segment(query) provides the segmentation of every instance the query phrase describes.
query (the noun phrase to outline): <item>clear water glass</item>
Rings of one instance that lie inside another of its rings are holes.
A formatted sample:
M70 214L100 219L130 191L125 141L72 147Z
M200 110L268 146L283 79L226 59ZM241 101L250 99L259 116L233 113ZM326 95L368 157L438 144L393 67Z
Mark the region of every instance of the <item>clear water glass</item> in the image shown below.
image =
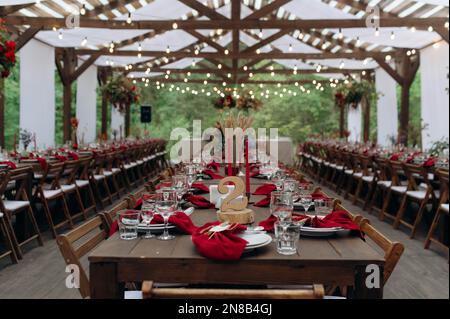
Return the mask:
M299 189L299 190L302 195L310 195L312 193L313 189L313 185L309 183L302 183L298 185Z
M173 189L172 191L167 191L159 193L155 202L155 206L156 212L162 216L164 221L164 230L163 234L156 238L162 240L171 240L175 238L175 236L169 234L167 227L170 216L176 211L177 207L177 197L176 193Z
M149 227L154 216L155 212L155 203L152 201L150 201L143 199L143 205L142 203L141 213L142 221L147 227L146 232L144 236L144 238L149 239L155 237L151 232L150 228Z
M120 238L124 240L132 240L137 238L137 229L140 222L141 212L134 210L124 210L118 212L118 221Z
M186 193L188 186L187 176L185 175L174 175L176 176L172 176L172 188L176 191L177 197L177 204L180 208L182 198L185 193Z
M271 214L276 217L279 221L283 222L291 218L293 210L293 198L291 192L271 192L270 210Z
M314 200L314 202L315 212L316 216L325 216L331 213L333 208L333 200L331 199L316 199L318 200Z
M290 223L286 225L285 223L276 222L274 225L276 245L278 253L282 255L292 255L296 254L298 250L298 246L300 235L300 225L295 223Z
M304 208L305 212L306 213L313 204L314 203L313 200L312 196L308 195L301 195L299 201L300 205Z
M278 191L284 190L283 189L283 184L286 177L285 173L283 170L279 169L277 169L273 174L271 177L271 180L275 185Z
M298 191L298 185L299 185L298 181L297 181L293 179L286 179L284 182L283 186L283 190L288 192L292 192L294 193Z

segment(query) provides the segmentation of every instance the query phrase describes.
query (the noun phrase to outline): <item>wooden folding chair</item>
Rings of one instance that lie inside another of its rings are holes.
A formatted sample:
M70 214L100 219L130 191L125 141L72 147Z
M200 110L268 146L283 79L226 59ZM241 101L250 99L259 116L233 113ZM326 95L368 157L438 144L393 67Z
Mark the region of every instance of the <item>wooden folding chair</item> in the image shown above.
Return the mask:
M59 180L63 172L64 167L64 163L48 163L47 167L36 188L34 196L35 200L42 203L47 220L53 237L56 238L58 229L67 225L71 228L73 228L73 223L65 197L64 193L60 187ZM62 206L63 214L63 218L60 222L55 224L53 213L50 208L50 203L57 202Z
M16 250L16 254L19 259L23 256L21 247L34 240L37 240L38 245L43 246L43 241L35 217L27 192L29 177L32 172L30 166L9 171L8 173L0 173L3 175L0 179L0 211L3 212L6 223L6 226L12 225L13 216L16 216L20 213L24 214L31 226L31 232L29 237L27 239L23 233L21 237L14 230L14 228L10 228L11 232L10 237L15 245L17 242ZM11 182L15 187L9 191L9 198L2 198L5 194L6 190Z
M375 205L379 197L384 198L386 197L387 190L391 187L392 183L392 176L391 171L389 167L389 162L387 159L379 158L374 158L374 164L376 167L375 172L376 176L373 194L367 207L369 214L374 210L380 214L381 209L383 205L383 201L380 208Z
M97 154L95 158L91 161L88 176L89 174L89 180L92 188L94 192L101 207L104 208L106 203L112 204L113 202L110 190L107 182L107 178L104 174L105 156L104 154ZM103 197L101 191L103 188Z
M432 242L445 249L446 249L448 253L449 247L445 245L442 241L433 238L434 233L439 225L442 216L449 215L449 170L438 170L434 173L438 176L440 183L440 197L437 211L434 218L425 241L425 249L429 249L431 242ZM447 228L443 228L444 231ZM445 234L441 234L442 237Z
M397 213L393 228L398 229L401 224L411 229L410 238L414 238L418 227L422 219L427 204L432 204L434 208L437 203L437 198L439 198L439 191L435 191L428 177L428 173L426 168L413 164L404 164L403 165L404 171L408 179L408 189L403 195L400 207ZM409 202L415 202L419 204L419 209L416 214L416 217L412 225L403 219L407 206Z
M91 185L89 179L89 173L90 165L92 158L90 157L83 157L79 159L79 166L78 171L75 182L78 188L81 195L85 194L89 201L83 201L83 206L84 204L86 214L92 210L97 213L97 207L95 199Z
M12 263L18 263L18 258L16 252L18 249L18 243L13 241L12 235L14 235L11 223L10 224L9 218L6 217L4 213L0 212L0 238L3 238L5 248L4 252L0 252L0 259L4 258L9 256ZM0 175L0 179L2 178Z
M391 183L386 192L386 196L385 196L382 208L379 214L379 219L383 221L385 217L395 221L397 215L390 214L388 210L391 203L391 200L394 195L401 198L405 194L409 187L403 183L401 178L403 171L403 167L401 162L397 161L388 161L387 164L389 169L391 173Z
M81 217L85 220L87 219L87 215L80 192L78 185L76 183L77 175L79 170L80 164L79 160L75 160L71 161L65 161L64 164L63 173L61 179L58 181L59 185L66 197L66 200L69 204L69 196L73 195L77 203L79 211L74 212L70 211L71 205L68 205L72 220Z
M325 294L323 285L313 285L307 288L301 289L220 289L184 288L155 288L152 281L144 281L142 285L142 293L143 299L323 299Z
M74 265L78 267L80 283L79 291L83 299L90 297L90 287L88 278L81 264L80 259L88 253L104 240L108 237L106 231L107 228L104 220L102 216L97 216L92 219L79 226L66 234L57 237L57 243L60 249L60 251L67 265Z
M352 205L361 204L364 210L368 204L368 201L374 187L375 180L375 176L373 172L373 166L371 157L359 155L358 160L360 167L360 173L355 173L354 176L357 181L357 185L355 193L353 197ZM363 190L365 184L367 184L367 192L365 197L361 199L361 194Z

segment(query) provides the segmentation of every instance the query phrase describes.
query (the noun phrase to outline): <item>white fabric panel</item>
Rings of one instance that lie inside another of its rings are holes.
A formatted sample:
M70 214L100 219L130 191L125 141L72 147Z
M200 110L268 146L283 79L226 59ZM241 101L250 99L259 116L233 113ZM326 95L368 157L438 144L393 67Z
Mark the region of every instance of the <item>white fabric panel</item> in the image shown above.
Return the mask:
M77 80L77 88L76 111L76 115L79 121L78 136L79 141L84 140L85 143L89 143L95 141L96 137L96 121L97 95L96 91L97 85L97 66L90 66Z
M420 58L421 88L421 108L423 123L427 128L422 131L422 139L424 149L428 149L433 142L449 137L449 96L447 91L449 86L448 74L449 64L449 45L442 40L437 47L431 47L421 50Z
M36 40L32 39L20 50L20 128L25 129L36 134L36 138L38 147L46 147L53 146L55 141L55 59L54 48L46 45Z
M2 0L0 3L1 6L14 5L24 4L31 3L35 2L37 0Z
M282 7L287 11L293 14L297 17L303 19L358 19L356 16L345 12L337 8L332 7L325 3L320 0L296 0L288 3Z
M348 107L348 126L347 126L350 133L349 140L350 141L359 141L361 140L361 136L362 128L361 130L362 122L362 116L361 107L359 104L356 109L351 106Z
M449 5L449 1L447 0L416 0L414 1L428 4L436 5L440 5L448 7Z
M125 131L125 127L124 123L125 123L124 119L124 115L119 112L115 107L111 106L111 138L113 138L113 136L112 132L117 129L118 135L117 133L117 138L118 140L121 136L125 137L124 133Z
M391 138L397 136L398 128L398 119L397 94L396 89L397 83L391 76L379 67L376 71L376 88L377 92L381 93L377 105L377 140L379 145L386 146L391 146Z

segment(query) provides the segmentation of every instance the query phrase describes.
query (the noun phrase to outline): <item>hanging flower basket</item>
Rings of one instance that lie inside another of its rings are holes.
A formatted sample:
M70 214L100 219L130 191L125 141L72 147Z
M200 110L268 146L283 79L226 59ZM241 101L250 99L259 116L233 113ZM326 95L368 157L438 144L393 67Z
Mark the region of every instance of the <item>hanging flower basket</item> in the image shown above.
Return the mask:
M262 106L262 102L258 99L254 98L254 96L250 95L249 92L243 92L237 101L236 105L238 109L243 110L247 112L250 110L253 110L258 111Z
M339 106L345 105L349 105L356 109L363 98L371 99L373 98L378 99L378 94L374 84L365 80L359 82L355 81L348 82L347 84L343 83L337 87L335 95L336 105Z
M231 95L226 95L226 96L215 101L214 106L216 108L220 111L223 111L224 109L237 107L236 106L236 102Z
M16 60L15 49L16 51L16 43L10 39L9 35L6 29L3 19L0 19L0 78L6 78L11 74L11 69L15 66Z
M106 95L108 99L116 109L118 109L121 113L125 112L127 106L134 104L139 102L140 96L137 87L131 83L129 79L121 76L117 76L119 77L114 77L103 86L102 90Z

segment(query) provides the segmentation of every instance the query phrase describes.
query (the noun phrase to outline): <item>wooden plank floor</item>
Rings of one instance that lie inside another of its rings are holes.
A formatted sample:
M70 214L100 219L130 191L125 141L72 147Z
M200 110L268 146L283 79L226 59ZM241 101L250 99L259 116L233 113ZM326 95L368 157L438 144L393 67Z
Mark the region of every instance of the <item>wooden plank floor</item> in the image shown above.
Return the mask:
M442 298L449 299L449 267L447 255L434 248L430 250L423 249L423 232L419 234L418 239L410 240L405 230L394 230L388 222L380 222L374 215L369 215L358 207L353 206L347 201L343 201L345 207L352 212L361 214L370 219L373 225L392 240L402 242L407 248L385 288L385 298L390 299L406 298L404 299ZM32 298L36 299L47 298L80 298L78 291L74 289L68 289L65 285L65 279L67 275L65 271L65 265L55 241L48 232L44 233L45 244L42 248L32 244L18 265L11 265L8 259L0 260L0 298ZM323 187L324 191L339 198L329 188ZM87 267L87 260L83 262Z

